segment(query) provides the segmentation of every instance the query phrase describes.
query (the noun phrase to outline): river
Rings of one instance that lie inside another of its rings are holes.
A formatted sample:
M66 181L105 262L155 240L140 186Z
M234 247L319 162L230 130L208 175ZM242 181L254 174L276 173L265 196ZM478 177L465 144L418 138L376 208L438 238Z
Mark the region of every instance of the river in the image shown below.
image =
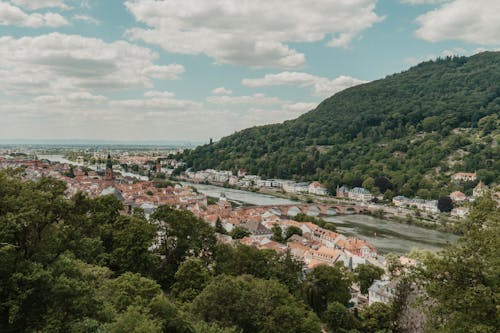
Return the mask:
M459 238L455 235L439 231L377 218L365 215L340 215L324 217L326 221L331 222L335 224L339 233L349 236L353 236L367 241L374 245L380 254L385 254L391 252L401 254L407 253L414 248L424 249L436 251L444 247L448 242L453 243ZM255 205L281 205L296 204L297 202L268 195L259 193L223 188L217 186L182 182L183 184L193 186L200 192L208 196L217 197L222 193L230 200Z
M324 217L326 221L334 223L339 233L349 236L354 236L367 241L375 246L380 254L384 254L390 252L401 254L405 254L413 248L425 249L435 251L442 249L448 243L455 243L459 236L439 231L401 223L380 219L365 215L341 215L333 217Z
M204 194L208 196L218 198L221 194L225 195L227 199L240 203L254 205L284 205L297 204L298 202L269 195L247 191L237 190L238 189L225 188L211 185L199 184L187 182L181 182L181 184L195 187L199 192Z

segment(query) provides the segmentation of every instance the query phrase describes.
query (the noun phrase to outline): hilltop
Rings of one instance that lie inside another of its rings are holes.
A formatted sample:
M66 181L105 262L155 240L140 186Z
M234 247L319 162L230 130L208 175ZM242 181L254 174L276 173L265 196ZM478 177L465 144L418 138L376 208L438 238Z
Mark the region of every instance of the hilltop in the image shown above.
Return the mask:
M388 190L388 197L398 194L428 198L436 198L457 189L468 192L474 184L450 184L450 175L456 172L477 172L478 178L487 184L500 182L500 164L495 157L500 155L499 141L500 87L500 52L485 52L469 57L451 57L424 62L406 71L342 91L320 103L317 108L297 118L283 123L249 128L223 138L217 143L201 146L180 156L194 170L210 168L232 170L243 168L259 176L301 180L321 180L332 190L338 185L362 185L375 192ZM381 179L390 181L382 188L375 186Z

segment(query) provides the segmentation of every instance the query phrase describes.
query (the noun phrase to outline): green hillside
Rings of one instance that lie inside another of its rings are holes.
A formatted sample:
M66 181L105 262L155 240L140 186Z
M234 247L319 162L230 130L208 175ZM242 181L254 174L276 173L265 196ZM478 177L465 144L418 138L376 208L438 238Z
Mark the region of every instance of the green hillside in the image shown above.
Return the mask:
M194 169L228 169L245 168L251 173L267 177L303 180L319 179L332 189L341 184L364 185L375 192L389 188L389 196L397 194L427 198L437 197L455 189L470 191L471 185L449 185L450 174L460 171L477 171L479 178L488 184L500 182L499 146L500 82L500 52L485 52L469 57L456 57L424 62L404 72L345 90L325 100L315 109L293 120L278 124L249 128L222 139L215 144L202 146L183 154L182 158ZM374 184L385 184L379 188Z

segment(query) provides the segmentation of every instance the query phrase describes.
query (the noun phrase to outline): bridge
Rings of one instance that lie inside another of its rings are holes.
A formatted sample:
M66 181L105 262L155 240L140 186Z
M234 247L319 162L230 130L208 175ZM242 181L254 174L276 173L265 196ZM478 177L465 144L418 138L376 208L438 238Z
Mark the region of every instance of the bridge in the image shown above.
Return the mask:
M368 212L369 208L363 206L355 205L326 204L325 204L314 203L310 204L300 204L278 205L266 205L245 207L237 208L241 210L250 209L263 209L267 210L273 214L279 216L295 216L300 213L310 216L331 215L359 214Z

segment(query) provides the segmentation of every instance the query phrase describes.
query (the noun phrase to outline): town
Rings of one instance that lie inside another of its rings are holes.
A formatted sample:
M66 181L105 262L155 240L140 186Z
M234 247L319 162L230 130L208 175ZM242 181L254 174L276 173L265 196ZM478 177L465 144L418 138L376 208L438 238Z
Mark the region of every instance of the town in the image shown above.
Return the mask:
M103 152L93 155L94 165L89 164L82 156L72 155L75 161L57 162L23 154L11 154L6 150L0 157L0 169L22 169L22 178L36 181L43 177L52 177L67 183L66 197L71 197L78 193L84 193L91 197L113 195L126 207L126 214L138 209L148 217L161 205L168 205L175 208L188 210L215 228L219 242L230 244L243 244L262 250L269 250L281 253L289 253L304 263L304 272L310 271L319 265L334 265L339 263L351 271L362 264L369 264L387 270L387 263L384 256L379 254L373 245L361 239L336 232L334 225L323 221L320 216L330 215L374 212L383 207L388 213L405 214L414 209L432 214L438 214L437 200L410 199L400 196L393 197L391 206L372 203L374 196L366 189L359 187L350 189L344 185L336 189L336 203L321 203L317 200L309 202L286 205L254 206L237 206L222 194L217 198L210 198L197 191L195 187L174 182L169 180L178 168L185 166L180 162L167 158L167 154L147 154L140 156L126 154L112 156ZM245 170L239 170L236 175L229 171L206 170L195 172L187 170L178 175L177 179L195 183L228 184L237 188L257 190L274 189L293 195L306 194L318 198L327 198L329 194L325 186L316 181L311 183L298 183L289 180L271 179L262 179L258 176L246 174ZM352 302L361 308L374 302L389 302L394 296L396 282L390 280L387 274L374 282L367 295L363 295L355 284L351 287ZM474 188L472 198L460 192L451 193L450 197L455 203L464 204L486 193L487 187L481 182ZM460 173L453 176L454 181L475 181L475 174ZM452 210L451 215L462 218L467 214L468 208L460 206ZM415 261L402 255L398 260L405 265L414 265ZM142 173L129 173L128 170L135 171Z

